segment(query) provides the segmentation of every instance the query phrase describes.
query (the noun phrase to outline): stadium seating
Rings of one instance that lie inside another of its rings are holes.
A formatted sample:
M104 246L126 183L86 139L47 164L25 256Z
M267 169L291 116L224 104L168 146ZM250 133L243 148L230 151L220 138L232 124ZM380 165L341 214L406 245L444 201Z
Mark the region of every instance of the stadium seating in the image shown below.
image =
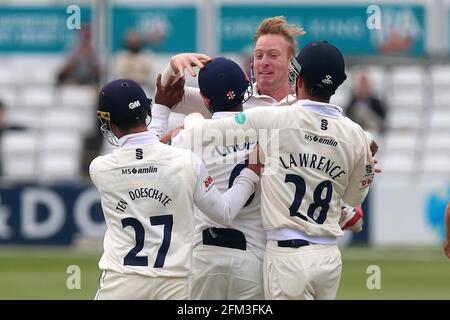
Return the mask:
M26 87L21 91L20 98L20 102L21 107L34 108L46 108L54 106L54 89L52 86L40 85L31 85Z
M450 85L450 65L437 64L430 67L431 76L432 80L432 84L434 88L442 88L442 89L446 88L448 89Z
M421 110L411 110L394 107L391 107L388 116L387 121L387 125L389 130L400 131L405 131L412 132L417 130L420 128L422 120L421 114Z
M422 86L424 82L424 75L425 73L423 67L414 65L410 66L402 66L392 67L391 74L391 80L393 87L397 89L401 87L409 88L414 87L418 88Z
M35 175L37 169L36 158L39 148L39 137L32 131L7 131L2 134L1 145L2 167L3 175L7 177L19 179L32 179Z
M54 179L63 180L78 179L80 176L80 154L66 154L58 152L50 152L41 154L38 160L39 175L36 178L40 180L56 180Z
M95 109L94 103L97 93L92 87L86 86L79 86L70 85L66 86L62 86L56 93L58 103L64 107L77 108L83 109L83 111L87 111Z

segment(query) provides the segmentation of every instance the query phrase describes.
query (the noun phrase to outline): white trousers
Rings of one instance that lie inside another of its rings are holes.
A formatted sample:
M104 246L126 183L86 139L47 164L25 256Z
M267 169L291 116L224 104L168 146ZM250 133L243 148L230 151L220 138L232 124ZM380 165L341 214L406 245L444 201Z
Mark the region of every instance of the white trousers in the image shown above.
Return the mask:
M214 246L204 245L200 244L195 247L193 251L193 265L191 279L191 286L190 299L197 300L257 300L264 299L263 289L262 264L261 260L248 250L243 250Z
M277 241L267 241L266 250L264 260L264 290L265 298L269 300L275 299L296 300L329 299L327 300L335 299L339 285L342 265L341 255L337 245L310 245L297 248L282 247L278 247Z
M177 278L163 277L148 277L140 275L118 273L114 271L106 270L101 275L99 288L94 300L187 300L189 291L188 287L189 283L187 276L186 278L179 277Z

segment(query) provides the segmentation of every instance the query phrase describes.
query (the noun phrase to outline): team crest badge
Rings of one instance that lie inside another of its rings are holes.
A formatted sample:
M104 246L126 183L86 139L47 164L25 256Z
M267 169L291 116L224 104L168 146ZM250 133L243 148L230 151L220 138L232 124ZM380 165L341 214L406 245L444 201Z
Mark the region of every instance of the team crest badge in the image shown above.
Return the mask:
M242 113L236 114L234 118L237 123L242 125L243 124L246 122L246 117L245 113L241 112Z
M234 91L231 90L227 92L227 97L229 100L233 100L235 97L235 95Z
M332 76L330 75L326 75L324 79L322 79L322 83L329 85L331 85L333 83L332 78Z

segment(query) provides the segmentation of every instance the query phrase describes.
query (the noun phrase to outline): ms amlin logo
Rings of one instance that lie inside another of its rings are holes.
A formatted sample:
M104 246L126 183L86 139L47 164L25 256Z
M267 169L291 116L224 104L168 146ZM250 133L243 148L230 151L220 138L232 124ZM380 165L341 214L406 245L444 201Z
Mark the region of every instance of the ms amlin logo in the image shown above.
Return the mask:
M428 224L437 232L441 240L444 240L445 236L445 224L444 219L445 211L448 201L450 201L450 184L449 184L446 191L441 191L431 192L428 196L426 200L426 215Z

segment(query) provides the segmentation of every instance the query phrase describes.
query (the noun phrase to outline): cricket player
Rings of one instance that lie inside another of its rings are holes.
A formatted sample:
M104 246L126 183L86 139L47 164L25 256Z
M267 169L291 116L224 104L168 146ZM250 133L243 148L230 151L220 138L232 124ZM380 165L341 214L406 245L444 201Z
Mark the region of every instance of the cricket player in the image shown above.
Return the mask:
M196 116L188 116L185 121L185 129L193 131L200 130L206 138L212 132L237 136L239 131L242 136L256 135L265 155L265 165L261 183L262 192L261 201L262 220L267 240L264 262L264 290L266 299L335 299L341 272L341 258L336 239L344 234L338 223L341 216L341 199L353 207L361 205L374 178L374 162L370 149L370 141L360 126L343 116L341 108L329 103L330 98L346 79L344 58L336 47L325 41L318 41L307 44L297 57L299 75L296 80L298 103L280 108L252 108L232 117L218 120L203 120ZM270 137L262 145L261 137L268 129ZM220 144L221 139L210 139L214 145Z
M239 300L247 300L264 299L263 284L263 259L266 240L260 216L260 188L257 184L256 192L252 194L239 214L228 227L213 221L199 210L195 210L195 228L192 275L190 299ZM212 112L212 119L219 119L233 116L242 111L242 104L251 94L251 84L246 74L236 62L222 57L217 57L206 63L199 73L198 81L201 94L206 108ZM244 144L219 146L211 149L205 148L195 148L191 145L189 135L183 130L171 139L171 145L201 151L197 154L202 158L219 191L224 192L233 185L235 178L240 171L247 166L247 158L250 151L255 149L258 141L249 141Z
M201 160L190 151L184 150L161 144L153 131L147 131L146 121L151 105L142 88L134 81L126 79L120 79L108 83L100 90L98 116L102 122L101 130L107 140L120 146L113 153L95 158L90 165L90 176L101 196L101 201L107 227L104 242L104 252L99 263L102 273L96 299L188 299L188 278L191 267L192 244L194 224L194 204L214 221L228 225L255 191L255 185L259 180L257 166L251 165L241 171L231 188L223 195L219 192ZM155 99L158 103L158 92Z

